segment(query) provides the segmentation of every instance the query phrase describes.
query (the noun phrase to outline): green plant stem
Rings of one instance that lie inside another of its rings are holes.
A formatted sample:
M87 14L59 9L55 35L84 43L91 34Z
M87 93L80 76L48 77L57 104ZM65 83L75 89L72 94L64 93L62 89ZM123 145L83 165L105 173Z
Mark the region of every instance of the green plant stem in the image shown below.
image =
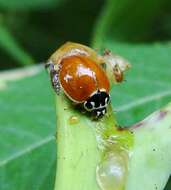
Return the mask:
M97 166L103 167L103 161L105 162L114 151L119 158L121 154L123 154L124 149L126 155L126 149L130 146L131 142L131 134L126 132L124 134L116 129L116 122L111 109L108 110L108 114L103 118L98 121L93 121L90 117L74 108L67 99L64 95L56 96L57 118L57 168L55 190L98 190L100 189L96 179L96 174ZM126 170L123 170L122 178L118 186L122 188L123 186L126 174ZM127 167L128 158L127 156L123 161ZM106 184L106 178L102 183ZM123 147L122 153L119 150ZM112 149L113 146L117 148L112 150ZM110 142L106 142L110 139Z

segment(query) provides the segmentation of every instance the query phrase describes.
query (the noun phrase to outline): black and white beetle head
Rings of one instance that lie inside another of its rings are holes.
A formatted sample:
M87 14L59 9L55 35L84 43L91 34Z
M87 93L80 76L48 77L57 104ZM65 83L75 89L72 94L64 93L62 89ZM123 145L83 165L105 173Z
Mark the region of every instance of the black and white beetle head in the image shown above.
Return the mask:
M93 115L97 118L101 117L101 116L105 115L107 106L110 100L110 97L108 93L107 92L98 90L98 91L93 94L88 100L84 102L84 108L88 111L92 113L92 115Z

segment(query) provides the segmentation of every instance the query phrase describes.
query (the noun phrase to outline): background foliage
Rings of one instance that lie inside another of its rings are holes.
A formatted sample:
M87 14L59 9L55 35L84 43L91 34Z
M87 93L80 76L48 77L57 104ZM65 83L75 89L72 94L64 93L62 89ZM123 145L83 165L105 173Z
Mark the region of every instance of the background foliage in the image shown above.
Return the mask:
M117 111L117 116L120 123L124 126L130 125L142 119L155 110L169 102L171 99L171 89L170 85L171 77L170 71L171 61L170 53L171 49L170 39L171 35L171 4L169 0L145 0L138 2L134 0L98 0L94 1L86 0L35 0L31 1L11 0L13 1L0 0L0 70L3 70L30 65L46 60L53 51L60 45L68 40L78 42L96 47L100 50L107 48L127 58L132 64L132 68L126 77L127 81L121 85L114 87L111 92L113 106ZM53 189L55 170L56 169L55 162L56 155L55 148L55 110L53 101L53 95L47 74L40 65L40 72L24 79L8 81L0 75L0 182L0 190L49 190ZM170 190L171 187L168 182L166 189Z

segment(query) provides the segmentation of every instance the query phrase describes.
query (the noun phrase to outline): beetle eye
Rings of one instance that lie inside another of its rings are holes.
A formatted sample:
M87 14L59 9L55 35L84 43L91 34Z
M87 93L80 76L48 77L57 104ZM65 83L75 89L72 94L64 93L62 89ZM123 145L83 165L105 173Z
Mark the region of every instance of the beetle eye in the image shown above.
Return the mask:
M86 101L84 105L85 109L90 110L92 110L95 104L94 102Z

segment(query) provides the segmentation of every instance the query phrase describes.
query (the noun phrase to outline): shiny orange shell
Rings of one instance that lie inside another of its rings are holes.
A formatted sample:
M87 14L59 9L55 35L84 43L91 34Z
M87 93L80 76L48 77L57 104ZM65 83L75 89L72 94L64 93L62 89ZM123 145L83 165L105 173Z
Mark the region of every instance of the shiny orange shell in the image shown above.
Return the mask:
M60 83L64 91L69 98L75 102L80 103L86 101L91 95L92 94L98 90L102 90L107 92L108 94L110 86L109 81L104 71L103 70L96 62L85 56L81 56L73 55L75 56L70 56L62 59L60 63L60 68L59 77Z

